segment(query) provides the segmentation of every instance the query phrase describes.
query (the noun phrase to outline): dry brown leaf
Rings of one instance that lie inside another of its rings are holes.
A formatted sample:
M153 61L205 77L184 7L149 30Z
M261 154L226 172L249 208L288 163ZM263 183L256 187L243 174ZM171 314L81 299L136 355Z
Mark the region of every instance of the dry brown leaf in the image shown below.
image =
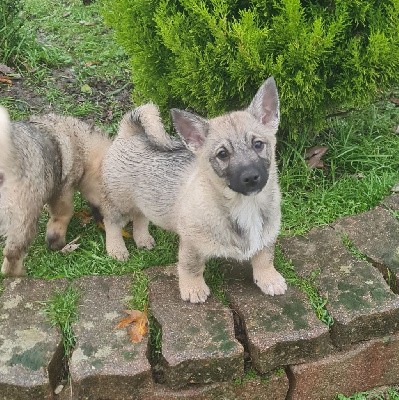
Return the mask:
M6 77L0 77L0 83L9 84L7 85L12 85L12 80Z
M132 238L132 234L128 231L126 229L122 229L122 236L126 238Z
M322 168L324 167L324 163L321 159L326 152L327 152L328 148L324 146L316 146L311 148L306 151L305 156L306 164L307 164L309 168Z
M82 210L75 212L75 217L77 217L79 219L82 226L85 226L91 221L92 217L91 213L87 210L86 209L82 209Z
M130 338L133 343L137 343L141 341L148 331L148 321L147 308L143 311L135 310L124 310L124 313L128 314L128 316L121 319L119 323L114 327L118 329L127 328L127 332Z
M116 328L123 328L132 323L135 322L142 317L143 312L138 310L124 310L124 313L128 314L128 316L122 319L115 327Z
M142 341L143 337L145 336L148 331L148 322L143 319L142 319L141 320L134 324L128 327L128 332L130 339L133 343L137 343Z
M79 236L77 237L63 247L60 251L60 252L64 254L69 253L75 251L78 247L79 249L80 244L76 242L80 239L80 236Z
M399 105L399 98L393 97L392 97L388 100L391 102L395 104L395 105Z

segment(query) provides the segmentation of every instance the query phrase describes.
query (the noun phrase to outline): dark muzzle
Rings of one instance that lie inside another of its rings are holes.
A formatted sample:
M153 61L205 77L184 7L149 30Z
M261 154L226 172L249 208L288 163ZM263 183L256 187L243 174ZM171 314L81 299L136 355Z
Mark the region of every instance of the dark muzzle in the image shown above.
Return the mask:
M259 193L263 188L266 184L268 179L268 172L264 164L258 163L260 164L252 164L236 170L231 176L230 183L229 187L236 192L240 193L244 195L249 195Z

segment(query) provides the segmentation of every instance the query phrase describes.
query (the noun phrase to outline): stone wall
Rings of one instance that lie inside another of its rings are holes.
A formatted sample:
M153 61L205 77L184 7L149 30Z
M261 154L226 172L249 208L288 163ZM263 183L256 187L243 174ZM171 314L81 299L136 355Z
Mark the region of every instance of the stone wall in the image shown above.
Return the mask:
M313 229L307 235L282 238L279 244L285 257L290 259L299 277L314 276L314 283L321 295L327 299L326 309L335 322L330 328L317 318L307 296L296 287L290 285L286 295L273 297L263 295L253 283L250 266L230 263L224 266L225 286L228 304L224 304L213 296L204 304L191 304L180 301L175 266L149 268L149 281L149 305L158 345L154 349L154 338L136 344L129 342L126 332L115 327L129 301L133 276L85 277L69 283L64 280L43 281L29 278L4 280L5 289L0 298L0 400L45 399L141 400L204 399L287 399L310 400L333 399L338 392L348 395L375 387L399 384L399 222L391 211L399 211L399 195L392 195L371 211L341 219L330 225ZM54 291L61 290L70 284L80 291L79 318L72 328L77 340L71 358L65 363L60 335L56 327L50 326L42 311L44 303ZM69 369L69 383L64 380Z

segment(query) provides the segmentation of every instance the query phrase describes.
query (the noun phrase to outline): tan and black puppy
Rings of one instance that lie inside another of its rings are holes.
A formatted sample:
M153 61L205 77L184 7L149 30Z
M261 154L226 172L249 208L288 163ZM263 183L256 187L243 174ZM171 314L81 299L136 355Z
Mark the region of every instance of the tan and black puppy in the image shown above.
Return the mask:
M106 194L110 203L104 218L108 254L124 260L128 255L120 230L127 220L133 220L133 236L137 245L152 248L154 242L148 231L148 221L178 234L180 240L178 266L180 292L182 299L196 303L205 301L210 293L203 276L206 260L213 257L223 257L242 261L251 260L254 280L263 292L270 295L284 294L287 287L284 279L273 267L274 246L280 227L280 195L275 157L276 135L279 123L279 102L277 88L273 78L269 78L261 86L248 108L207 120L190 112L172 109L173 123L182 140L172 139L163 129L157 108L151 104L144 105L125 115L116 138L105 157L103 165L103 176Z
M6 110L0 106L0 235L5 236L4 258L1 271L4 275L19 276L24 274L23 258L36 233L38 220L44 204L49 206L50 219L47 226L46 239L48 246L52 249L61 249L65 244L66 229L73 214L73 190L78 189L87 200L97 206L101 204L101 164L104 153L112 142L100 131L73 117L64 117L51 114L34 118L27 122L11 122Z

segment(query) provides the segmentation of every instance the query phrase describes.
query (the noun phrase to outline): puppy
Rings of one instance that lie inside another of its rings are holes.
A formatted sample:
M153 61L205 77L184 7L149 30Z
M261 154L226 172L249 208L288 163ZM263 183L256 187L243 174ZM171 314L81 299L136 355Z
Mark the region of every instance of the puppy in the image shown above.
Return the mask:
M156 107L151 104L144 105L126 114L121 122L118 135L106 154L102 168L104 188L108 203L104 219L106 230L106 244L108 253L118 259L126 259L128 255L121 233L122 226L130 219L133 223L133 238L138 246L150 248L155 244L148 231L149 221L165 229L176 232L179 236L178 274L180 291L182 299L193 303L204 302L210 293L203 276L206 261L216 256L242 261L251 260L254 281L264 293L271 295L283 294L287 287L284 279L273 267L274 245L280 229L280 194L275 157L276 138L279 122L279 100L275 80L271 77L264 82L247 108L210 119L206 119L190 112L172 109L172 120L181 139L174 139L165 132Z
M47 225L46 240L50 249L59 249L65 246L67 226L73 214L73 200L74 190L79 190L86 199L95 205L100 205L102 196L101 175L101 164L103 156L112 141L97 128L93 128L73 117L64 117L51 114L34 118L27 122L11 122L7 111L0 106L0 235L5 236L4 258L1 271L4 275L20 276L25 274L23 258L37 231L38 220L44 204L48 204L50 218Z

